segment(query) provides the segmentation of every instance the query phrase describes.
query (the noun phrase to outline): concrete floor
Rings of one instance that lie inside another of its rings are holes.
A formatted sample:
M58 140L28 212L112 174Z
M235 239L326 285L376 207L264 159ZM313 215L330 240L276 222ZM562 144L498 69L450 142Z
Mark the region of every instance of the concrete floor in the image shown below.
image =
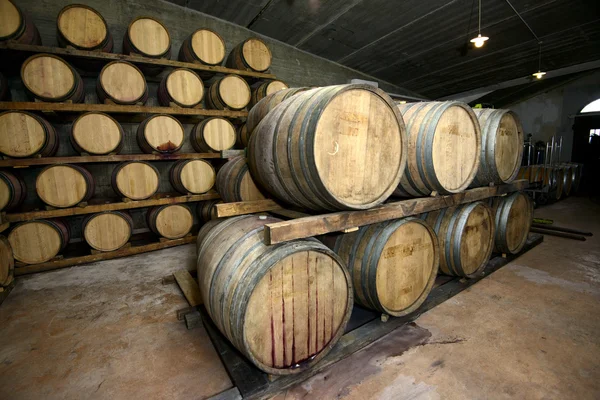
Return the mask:
M423 315L412 325L395 332L303 383L274 397L279 400L304 398L385 399L595 399L600 398L600 230L600 206L584 198L571 198L536 211L536 216L553 218L557 224L592 231L596 235L584 243L546 236L544 243L467 290ZM0 399L53 399L204 398L229 388L231 384L203 328L188 330L176 319L175 311L187 306L176 285L161 285L161 277L180 268L192 268L195 248L189 245L153 253L21 278L0 311ZM407 336L419 338L421 345L406 350L403 345Z

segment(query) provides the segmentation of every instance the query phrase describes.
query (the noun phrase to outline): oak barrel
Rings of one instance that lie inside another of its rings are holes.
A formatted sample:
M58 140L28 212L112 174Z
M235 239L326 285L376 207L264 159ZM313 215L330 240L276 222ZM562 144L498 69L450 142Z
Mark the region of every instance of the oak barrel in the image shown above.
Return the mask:
M250 38L245 40L232 49L226 62L227 67L240 70L250 70L260 72L264 72L271 66L272 56L270 49L263 41L257 38Z
M200 194L208 192L214 186L216 178L216 173L214 167L207 161L199 159L193 160L181 160L177 162L171 167L170 174L170 181L173 187L179 192L183 194Z
M126 105L141 104L145 104L148 98L148 87L144 75L140 69L133 64L123 61L114 61L105 65L102 69L98 78L96 86L96 91L100 102L105 102L110 101L116 104Z
M70 46L82 50L99 50L105 52L111 52L113 48L113 38L109 31L108 26L105 20L99 12L88 6L80 4L72 4L63 8L59 13L57 19L57 38L58 44L62 47Z
M432 288L439 266L439 252L437 235L428 224L416 218L408 218L364 226L355 232L339 235L333 249L347 266L351 277L354 289L354 300L359 305L394 316L403 316L415 311L424 301Z
M446 102L428 102L397 104L407 125L408 139L408 163L406 171L394 195L405 197L429 196L433 191L442 194L449 194L462 192L471 184L479 167L481 147L481 129L476 116L472 109L465 103L454 101Z
M260 369L268 373L278 375L296 374L311 368L327 354L343 334L352 309L352 287L348 273L337 255L315 239L304 239L268 246L264 244L264 225L282 221L271 217L250 215L209 222L211 228L200 235L197 263L198 279L204 304L213 322L235 347Z
M248 149L248 162L252 175L260 186L266 189L275 197L301 208L316 210L354 210L367 209L383 203L397 187L406 165L407 144L405 126L398 110L389 96L381 90L368 85L339 85L315 89L297 94L275 107L252 133Z
M158 190L160 179L158 169L149 163L141 161L132 161L119 164L113 171L111 181L113 189L119 196L135 200L141 200L146 199L154 195Z
M149 208L147 215L147 223L153 233L169 239L176 239L184 237L191 231L193 224L193 216L192 212L188 206L183 204L175 204Z
M62 208L68 208L89 200L93 196L95 189L94 179L90 172L84 168L73 164L56 164L44 168L38 175L36 179L36 191L39 198L45 203L53 207Z
M229 74L216 79L211 85L206 96L206 108L222 110L228 109L235 110L240 110L244 108L249 104L251 97L251 93L249 85L244 79L237 75Z
M195 107L202 101L204 94L204 85L198 74L191 70L183 68L173 70L163 77L158 89L158 100L160 104L166 107L170 107L173 103L178 106L183 107Z
M533 203L529 196L523 192L516 192L510 195L501 197L495 197L490 200L495 217L496 234L495 235L495 244L494 248L496 252L511 254L515 254L519 253L526 243L533 219Z
M265 199L266 197L256 185L250 173L246 160L243 156L237 156L228 161L224 166L219 169L216 179L216 190L225 202L231 202L252 201Z
M548 167L544 167L543 174L543 180L542 182L544 186L548 186L552 188L556 186L556 168L551 166L546 166Z
M8 240L5 236L0 236L0 287L4 286L8 286L14 279L14 259L12 249Z
M11 95L10 89L8 85L8 82L5 76L1 73L0 74L0 101L10 101L12 96Z
M284 89L268 95L251 108L248 114L246 125L249 134L250 136L263 118L273 109L279 104L285 100L299 93L300 93L310 89L306 87L302 87L298 88Z
M482 202L469 203L454 207L446 208L432 212L422 214L421 218L432 226L438 237L440 249L440 271L447 275L467 277L474 277L484 268L491 255L494 245L495 231L494 218L491 209Z
M224 40L215 32L211 30L203 28L199 29L194 32L184 40L181 46L179 54L179 60L192 63L197 62L206 65L221 65L225 57L225 51L226 49Z
M40 53L32 56L25 60L21 68L21 79L28 93L32 96L40 100L50 102L63 102L70 101L74 103L80 103L84 101L85 97L84 85L80 75L73 67L61 58L54 55Z
M35 264L48 261L57 256L66 246L70 239L70 231L68 225L58 219L53 219L49 220L37 220L20 223L14 227L8 236L8 240L13 251L14 258L17 260L27 264Z
M236 128L236 142L235 146L242 149L247 147L249 140L250 133L247 128L247 124L243 123Z
M271 81L262 82L252 90L251 101L251 106L255 105L261 100L267 96L282 90L288 89L288 85L283 82L278 80L269 80Z
M38 155L42 157L48 157L54 155L58 149L59 139L55 128L46 120L34 114L23 111L7 111L0 114L0 153L11 158L29 158Z
M133 221L131 217L128 213L121 211L106 211L86 217L82 224L83 237L90 247L96 250L105 252L117 250L125 245L129 240L133 231Z
M214 206L223 202L222 200L218 199L214 200L210 200L201 202L198 202L197 207L197 214L199 218L202 222L207 222L216 218L216 212Z
M129 54L140 55L146 57L160 59L170 59L171 53L171 40L170 35L166 27L159 20L149 17L138 17L131 22L123 39L123 54ZM164 68L164 66L158 65L154 66L150 65L141 65L140 69L147 75L153 76L159 74Z
M565 197L570 195L573 183L573 168L569 165L564 165L564 164L559 167L563 170L563 182L564 180L563 189L563 193Z
M123 146L124 131L122 127L114 118L107 114L99 112L88 112L80 116L73 122L70 132L70 141L74 149L81 154L86 153L92 155L104 155L112 153L119 153Z
M520 121L515 113L509 110L501 109L473 109L479 121L481 128L482 142L479 168L471 186L484 186L490 183L499 184L510 183L515 179L519 171L523 155L523 129Z
M0 171L0 211L12 210L19 207L25 199L27 194L27 188L23 179L19 176L10 172L4 171Z
M157 114L151 116L146 119L138 126L137 133L137 141L139 146L142 151L149 154L154 152L165 153L173 153L179 150L183 144L185 134L183 126L175 117L167 114Z
M42 44L40 35L38 30L29 16L21 11L21 9L11 0L0 0L0 41L13 41L20 44L37 45L41 45Z
M555 170L555 178L556 182L554 194L556 200L560 199L564 193L565 176L565 172L563 168L556 167Z
M217 117L214 117L205 119L197 124L193 129L191 133L191 144L197 152L217 152L230 149L235 145L237 138L237 134L234 126L228 119Z
M528 166L521 166L517 175L517 179L524 179L529 180L530 172L530 167Z

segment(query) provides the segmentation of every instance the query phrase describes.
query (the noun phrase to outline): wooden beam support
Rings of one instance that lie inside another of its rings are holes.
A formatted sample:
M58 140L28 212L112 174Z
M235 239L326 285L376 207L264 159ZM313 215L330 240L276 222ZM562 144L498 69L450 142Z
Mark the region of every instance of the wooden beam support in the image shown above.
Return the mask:
M282 206L270 199L264 199L266 200L249 201L243 202L221 203L215 205L216 211L216 215L218 218L249 214L269 211L282 208Z
M177 283L191 307L195 307L203 303L198 284L192 277L187 270L178 270L173 275Z
M265 242L270 245L296 239L310 237L381 222L419 214L461 204L468 203L508 193L522 190L528 187L528 182L524 180L518 180L508 184L504 185L471 189L458 194L412 199L388 203L369 210L359 211L347 211L311 216L265 225Z
M131 161L172 161L188 159L221 159L219 153L176 153L174 154L124 154L97 156L80 156L58 157L47 157L19 159L10 159L0 160L0 167L18 167L44 165L63 164L78 163L76 164L87 163L103 163Z

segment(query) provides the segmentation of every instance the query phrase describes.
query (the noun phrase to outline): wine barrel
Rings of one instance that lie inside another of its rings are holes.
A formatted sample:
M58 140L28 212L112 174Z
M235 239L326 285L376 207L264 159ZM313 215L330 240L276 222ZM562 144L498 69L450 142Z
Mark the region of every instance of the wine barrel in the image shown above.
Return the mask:
M230 149L235 145L237 138L236 130L232 123L227 119L218 117L204 119L193 128L191 135L191 144L197 152L217 152Z
M454 101L446 102L427 102L400 104L398 106L407 125L408 139L408 166L398 187L394 194L403 197L411 197L428 196L433 192L444 194L460 193L468 187L474 179L480 164L481 142L481 130L477 117L471 108L465 103Z
M80 4L72 4L63 8L59 13L57 19L57 38L58 44L62 47L70 46L82 50L99 50L103 52L111 52L113 48L113 38L109 31L107 23L100 13L94 9L88 6Z
M214 186L216 178L216 172L212 165L206 161L197 159L195 160L180 160L171 167L170 174L170 181L173 187L179 192L183 194L200 194L208 192Z
M50 220L39 220L24 222L16 225L7 237L13 252L14 258L19 261L28 264L34 264L46 262L57 256L67 245L70 239L70 231L68 225L58 219Z
M216 190L225 202L236 202L261 200L266 198L256 185L250 173L246 160L243 156L237 156L228 161L217 173L216 182Z
M509 110L499 109L473 109L479 121L481 127L482 141L479 169L472 183L472 187L484 186L490 183L499 184L510 183L515 179L519 171L523 155L523 129L520 121L515 113Z
M530 183L538 183L543 181L544 179L544 175L545 169L544 165L533 165L529 166L530 171L529 174L529 179Z
M228 109L235 110L240 110L244 108L249 104L251 96L250 88L247 82L237 75L226 75L215 80L210 87L206 97L206 104L208 108L222 110Z
M459 276L471 278L476 276L485 266L490 257L494 245L495 231L494 220L491 209L481 201L454 207L447 208L424 214L420 217L433 227L438 237L440 249L440 271L447 275Z
M197 214L199 218L202 222L207 222L211 220L216 219L215 205L222 203L222 200L216 199L218 200L210 200L197 203Z
M26 197L27 193L27 188L24 181L18 176L12 173L5 171L0 171L0 212L17 208L22 204Z
M195 62L210 66L221 65L225 57L225 43L221 36L209 29L198 29L185 39L182 44L180 49L179 56L180 61L193 63Z
M140 55L146 57L158 59L170 59L171 55L171 39L167 29L159 20L149 17L138 17L131 22L123 39L123 54L129 54ZM146 75L153 76L159 74L164 68L164 66L141 65L140 68Z
M528 166L521 166L517 175L517 179L524 179L529 180L530 174L530 167Z
M362 227L356 232L339 235L333 249L347 266L353 283L355 303L393 316L403 316L415 311L423 302L429 293L436 278L439 265L439 253L438 242L435 232L424 222L415 218L406 218Z
M310 89L306 87L299 88L294 88L281 90L266 96L250 109L246 123L247 130L250 135L266 115L279 104L285 100L299 93L300 93Z
M236 132L236 147L241 148L246 148L248 145L250 133L247 128L247 124L245 123L237 127Z
M80 75L74 68L61 58L50 54L35 54L27 59L22 65L21 70L21 79L28 93L32 96L40 100L50 102L63 102L70 101L74 103L80 103L84 101L85 97L84 85Z
M14 259L12 249L8 240L5 236L0 236L0 287L6 287L13 281L14 277Z
M158 100L161 105L168 107L173 103L181 107L195 107L202 101L204 94L204 85L200 77L194 71L183 68L172 70L172 71L163 78L158 89Z
M271 52L267 45L261 40L257 38L248 38L233 48L227 59L226 64L227 67L240 70L248 70L260 72L264 72L271 66L272 58Z
M148 98L148 87L144 75L140 69L133 64L123 61L114 61L107 64L103 67L97 80L96 91L100 102L110 101L116 104L126 105L141 104L145 104Z
M269 95L289 88L284 82L277 80L270 80L272 81L261 82L257 87L252 90L251 99L251 106L255 105L264 98Z
M266 189L275 197L301 208L315 210L353 210L368 209L383 203L397 187L406 165L407 144L405 126L397 108L387 93L368 85L339 85L310 90L297 94L275 107L262 121L252 134L248 148L248 161L252 175L260 186Z
M54 155L58 149L59 139L56 131L52 125L44 119L34 114L23 111L8 111L0 114L0 153L6 156L14 158L30 158L38 155L42 157L49 157Z
M563 170L563 182L564 180L563 189L563 193L565 197L570 195L572 187L573 181L573 170L571 166L567 165L563 165L559 167Z
M128 213L120 211L108 211L91 215L84 219L82 226L83 237L90 247L96 250L105 252L117 250L125 245L129 240L133 231L133 221L131 217Z
M111 181L113 189L119 196L134 200L141 200L146 199L154 195L158 190L160 178L158 169L149 163L141 161L132 161L119 164L113 171Z
M99 112L88 112L80 116L73 122L70 132L70 141L74 149L81 154L102 155L113 153L115 154L120 152L123 146L124 131L120 124L110 115Z
M582 164L574 163L569 163L568 165L572 168L573 174L573 179L572 192L576 192L578 191L581 180L582 174Z
M10 40L17 43L32 45L40 45L42 44L40 35L38 30L29 16L21 11L14 1L10 0L0 0L0 41L6 41Z
M491 206L494 212L496 229L494 251L509 254L516 254L520 252L526 243L533 219L533 203L528 195L522 192L516 192L510 195L501 197L495 197L490 200Z
M8 85L8 82L5 76L1 73L0 74L0 101L9 101L11 100L11 96L10 89Z
M264 244L264 224L282 221L271 217L250 215L218 220L201 237L197 261L198 279L204 304L214 323L236 348L261 370L274 375L296 374L309 369L323 358L337 342L343 333L350 316L353 301L351 281L343 263L336 254L315 239L304 239L268 246Z
M147 215L147 223L153 233L169 239L176 239L184 237L191 231L193 224L193 214L189 207L183 204L176 204L174 205L167 205L149 208Z
M77 165L69 164L56 164L44 168L38 175L36 181L36 191L39 198L45 203L53 207L62 208L68 208L87 201L93 196L95 189L95 185L93 177L88 170Z
M165 153L173 153L179 150L183 144L185 134L183 126L175 117L167 114L157 114L151 116L143 121L138 127L137 132L137 141L140 148L143 152L150 154L154 152Z
M565 171L561 168L556 167L555 170L555 178L556 184L554 194L556 200L560 199L564 192L565 175Z
M196 250L200 249L202 246L204 242L204 240L207 236L210 237L208 234L209 234L213 227L222 222L225 219L221 218L219 219L215 218L204 223L199 230L197 237L196 244Z

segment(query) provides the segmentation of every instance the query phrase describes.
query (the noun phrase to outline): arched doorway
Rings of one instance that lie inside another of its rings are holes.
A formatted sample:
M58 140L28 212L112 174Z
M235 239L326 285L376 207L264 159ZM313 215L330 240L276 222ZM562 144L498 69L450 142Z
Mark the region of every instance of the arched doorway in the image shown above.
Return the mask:
M596 196L600 194L600 188L598 184L598 177L600 173L600 98L584 106L579 113L575 116L573 127L573 144L571 160L584 165L583 170L583 177L580 190L582 192L586 192L591 195Z

